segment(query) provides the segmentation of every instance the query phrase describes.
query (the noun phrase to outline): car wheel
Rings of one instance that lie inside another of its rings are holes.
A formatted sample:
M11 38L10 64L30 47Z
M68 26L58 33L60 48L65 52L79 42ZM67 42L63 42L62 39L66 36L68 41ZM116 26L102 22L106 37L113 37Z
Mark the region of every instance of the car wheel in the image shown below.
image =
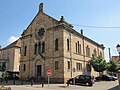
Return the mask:
M87 86L89 86L89 83L86 83Z
M93 84L89 84L89 86L93 86Z

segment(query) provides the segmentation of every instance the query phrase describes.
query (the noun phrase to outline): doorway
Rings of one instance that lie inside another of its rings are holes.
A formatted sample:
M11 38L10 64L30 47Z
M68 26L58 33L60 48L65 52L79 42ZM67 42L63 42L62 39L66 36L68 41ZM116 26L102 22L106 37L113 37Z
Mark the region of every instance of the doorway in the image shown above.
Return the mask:
M37 65L37 77L41 77L42 69L42 65Z

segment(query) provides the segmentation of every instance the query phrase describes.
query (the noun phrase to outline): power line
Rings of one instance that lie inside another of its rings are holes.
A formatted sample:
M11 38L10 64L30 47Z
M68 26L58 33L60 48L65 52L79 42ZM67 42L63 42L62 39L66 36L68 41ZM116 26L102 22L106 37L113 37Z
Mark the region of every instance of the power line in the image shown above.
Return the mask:
M95 26L83 25L76 24L72 24L72 25L77 26L90 28L110 28L119 29L120 27L109 27L99 26Z

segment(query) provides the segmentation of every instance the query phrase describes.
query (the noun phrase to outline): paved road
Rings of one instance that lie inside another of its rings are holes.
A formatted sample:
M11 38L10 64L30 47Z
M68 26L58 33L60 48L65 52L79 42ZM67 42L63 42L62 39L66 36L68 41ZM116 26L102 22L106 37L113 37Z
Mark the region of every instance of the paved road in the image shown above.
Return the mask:
M42 89L41 85L32 85L34 86L26 85L21 85L23 86L19 85L11 85L9 86L13 89L11 90L52 90L50 89L54 90L58 89L59 90L119 90L118 87L115 86L118 86L118 81L109 81L111 82L107 81L102 81L100 82L96 82L93 87L84 86L74 85L66 86L66 84L50 84L49 87L48 87L47 83ZM7 85L6 87L8 87Z

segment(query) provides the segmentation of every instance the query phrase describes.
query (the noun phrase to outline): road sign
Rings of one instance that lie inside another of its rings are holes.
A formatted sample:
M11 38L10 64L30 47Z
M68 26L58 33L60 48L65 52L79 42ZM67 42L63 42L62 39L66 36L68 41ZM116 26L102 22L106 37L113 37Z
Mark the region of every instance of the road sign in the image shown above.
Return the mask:
M47 76L51 76L51 70L47 70Z

